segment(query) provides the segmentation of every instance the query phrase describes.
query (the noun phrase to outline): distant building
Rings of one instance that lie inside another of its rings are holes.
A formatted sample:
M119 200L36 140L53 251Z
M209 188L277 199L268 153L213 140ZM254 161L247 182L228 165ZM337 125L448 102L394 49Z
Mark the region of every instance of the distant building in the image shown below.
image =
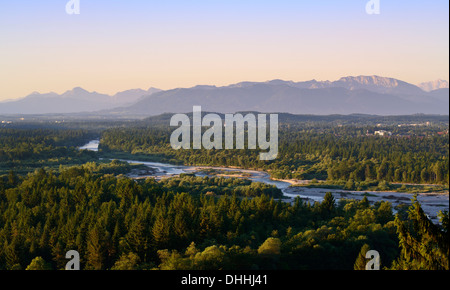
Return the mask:
M425 126L429 127L432 126L432 122L428 121L424 123L419 123L403 124L399 124L398 127L406 127L410 126L415 127Z
M375 130L374 135L381 136L392 136L392 132L387 131L383 130L379 130L381 131L376 131Z

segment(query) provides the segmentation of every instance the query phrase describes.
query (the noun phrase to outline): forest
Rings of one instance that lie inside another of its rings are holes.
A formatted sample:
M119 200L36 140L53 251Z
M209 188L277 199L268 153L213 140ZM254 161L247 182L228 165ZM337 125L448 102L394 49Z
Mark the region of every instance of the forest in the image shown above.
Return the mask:
M437 184L448 191L449 165L448 123L436 117L432 126L398 126L402 123L427 121L428 116L380 117L282 116L280 125L279 158L272 161L260 161L258 150L173 150L169 140L173 128L167 127L165 115L140 121L100 121L56 123L52 121L0 127L0 270L63 270L67 261L65 254L72 249L80 252L82 270L234 270L365 269L364 253L371 249L380 252L382 269L448 269L449 244L448 237L448 211L440 212L440 224L432 224L412 194L412 206L395 207L387 201L370 204L366 198L360 201L345 199L336 200L328 192L322 202L306 202L298 197L292 204L283 200L281 191L276 187L239 178L224 178L213 174L203 177L186 174L158 181L152 178L134 179L126 176L137 166L114 159L127 159L164 162L175 164L229 166L267 171L273 178L314 180L328 184L343 184L349 191L373 184L385 190L395 183ZM77 149L92 139L101 139L99 152ZM391 131L391 137L374 136L373 132L381 129Z
M11 170L19 174L26 174L44 166L57 168L61 165L71 165L80 164L99 159L93 152L77 150L77 146L83 145L97 136L94 132L80 129L58 129L38 128L30 129L20 128L16 129L0 128L0 176L9 173Z
M235 166L243 168L264 170L270 173L273 178L284 179L313 179L333 181L338 182L351 180L356 183L376 181L403 183L443 184L448 185L449 181L449 148L448 135L429 134L425 135L399 135L391 137L382 137L364 134L368 129L349 126L325 128L321 127L315 127L304 129L287 126L280 128L279 137L279 154L277 159L272 161L259 161L259 150L173 150L170 145L170 128L150 127L114 128L103 132L101 142L101 151L106 154L126 153L152 160L177 164L219 166Z
M394 216L390 202L381 202L371 205L366 201L342 200L338 202L328 193L322 203L306 203L299 198L292 204L267 196L263 189L242 184L238 179L196 178L188 175L158 183L153 179L135 180L110 172L126 170L127 165L114 160L109 164L89 163L85 165L63 168L56 173L40 169L22 178L0 178L0 269L63 269L67 261L64 254L71 249L80 252L82 269L103 270L145 270L292 269L361 269L361 250L369 248L379 251L383 269L448 269L448 212L442 213L440 226L431 223L421 209L417 201L408 209L401 210ZM196 188L204 183L204 191L216 190L215 196ZM244 186L249 186L250 195L244 190L232 190ZM230 191L216 189L230 187Z

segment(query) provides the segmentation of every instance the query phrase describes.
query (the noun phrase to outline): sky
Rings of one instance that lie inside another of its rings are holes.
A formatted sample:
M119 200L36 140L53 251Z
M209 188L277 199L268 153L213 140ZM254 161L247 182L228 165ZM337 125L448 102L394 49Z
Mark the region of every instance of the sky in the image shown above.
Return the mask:
M0 0L0 100L20 98L36 91L42 93L55 92L59 94L76 87L108 94L129 89L154 87L164 89L202 85L222 86L244 81L264 81L278 79L297 81L316 80L336 80L344 76L373 75L397 78L414 84L438 79L449 80L449 4L448 0L380 0L380 14L366 13L367 0L189 0L79 0L81 13L69 15L66 11L67 0Z

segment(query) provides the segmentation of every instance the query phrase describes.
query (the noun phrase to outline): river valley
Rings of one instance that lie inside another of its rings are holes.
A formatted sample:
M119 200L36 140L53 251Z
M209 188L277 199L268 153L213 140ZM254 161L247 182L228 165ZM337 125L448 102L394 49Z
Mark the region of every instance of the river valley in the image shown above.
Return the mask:
M285 202L292 202L298 197L308 202L321 202L327 192L331 192L337 201L343 198L361 200L365 195L371 204L380 201L389 201L394 207L401 204L410 204L413 197L412 193L372 191L353 191L333 189L317 188L311 188L299 186L293 186L291 181L282 181L272 180L268 173L261 171L223 167L199 166L191 166L175 165L153 162L147 162L136 160L120 160L135 164L142 164L148 167L148 171L137 174L135 171L128 176L135 179L142 178L155 178L157 179L173 177L183 173L191 173L200 176L208 176L207 172L212 170L219 171L220 175L216 176L244 178L250 179L255 182L261 182L273 185L282 190ZM439 211L449 210L449 194L435 193L419 193L417 198L425 212L433 222L438 222L438 215ZM94 151L98 151L100 140L93 140L80 148Z

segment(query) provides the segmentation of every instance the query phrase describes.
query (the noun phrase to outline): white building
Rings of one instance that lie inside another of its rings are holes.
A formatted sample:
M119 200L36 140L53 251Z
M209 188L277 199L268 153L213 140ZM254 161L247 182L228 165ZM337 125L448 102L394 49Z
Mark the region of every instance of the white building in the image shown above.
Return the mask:
M379 130L381 131L376 131L375 130L374 135L383 136L392 136L392 132L387 131L383 130Z

